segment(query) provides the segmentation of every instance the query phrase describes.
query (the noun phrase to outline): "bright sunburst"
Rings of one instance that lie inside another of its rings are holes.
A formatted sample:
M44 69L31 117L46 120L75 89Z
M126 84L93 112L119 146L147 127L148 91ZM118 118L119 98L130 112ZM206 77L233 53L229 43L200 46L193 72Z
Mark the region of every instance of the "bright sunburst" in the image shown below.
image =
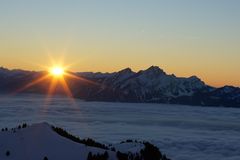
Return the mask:
M20 92L21 92L39 83L48 81L50 82L48 87L47 90L47 97L46 101L47 101L51 100L49 98L53 95L55 91L58 86L62 87L63 91L71 100L73 102L74 102L73 95L69 86L67 82L67 80L74 79L78 81L81 81L85 83L90 83L96 85L98 85L97 84L91 81L81 77L72 72L68 71L69 69L69 65L67 66L62 63L55 63L52 59L52 67L43 67L49 72L47 72L41 76L40 76L27 84L15 91L14 94Z
M49 72L50 72L50 74L56 77L63 76L64 72L64 69L61 67L58 66L51 68Z

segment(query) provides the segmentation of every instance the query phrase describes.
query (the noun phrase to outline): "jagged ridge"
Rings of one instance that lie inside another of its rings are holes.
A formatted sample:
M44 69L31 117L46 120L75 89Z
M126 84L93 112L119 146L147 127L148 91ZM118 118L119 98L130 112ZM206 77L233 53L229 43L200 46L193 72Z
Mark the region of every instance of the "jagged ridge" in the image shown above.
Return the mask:
M168 103L194 105L213 106L240 107L240 90L238 87L226 86L219 88L212 87L204 83L201 79L196 76L192 76L187 78L181 77L177 77L173 74L169 75L157 66L152 66L147 69L134 72L129 67L118 72L110 73L101 73L85 72L71 73L93 82L94 83L89 83L86 81L82 81L71 79L67 79L74 96L74 97L81 98L86 100L103 101L132 102ZM2 92L8 92L13 91L20 87L45 74L45 72L37 72L18 70L9 70L4 68L0 68L0 88ZM46 85L51 82L46 81L29 88L23 92L46 93L48 88ZM61 93L61 88L57 92Z

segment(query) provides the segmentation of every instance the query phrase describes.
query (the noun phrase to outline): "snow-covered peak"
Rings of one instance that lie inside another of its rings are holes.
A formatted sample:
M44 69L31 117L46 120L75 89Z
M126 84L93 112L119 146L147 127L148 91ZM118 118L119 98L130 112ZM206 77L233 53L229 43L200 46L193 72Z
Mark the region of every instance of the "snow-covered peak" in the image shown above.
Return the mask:
M1 67L0 68L0 72L4 72L9 71L7 68Z
M107 78L112 76L116 74L114 73L107 73L95 72L97 73L93 72L80 72L76 73L77 75L82 76L88 78L96 78L94 79L101 78Z
M0 74L6 76L12 74L11 70L8 69L3 67L0 67Z
M22 70L20 69L14 69L10 70L6 68L2 67L0 67L0 77L8 78L10 77L12 78L23 77L32 73L37 73L35 72Z
M194 81L201 81L201 79L196 76L191 76L187 79Z
M107 82L113 82L113 84L117 84L121 83L121 82L126 80L135 74L137 74L130 69L131 68L127 68L125 69L124 69L118 72L108 79L107 78Z
M193 88L201 88L205 86L206 86L204 82L199 78L196 76L192 76L188 78L184 78L186 83L189 83L192 87Z
M126 68L124 69L119 71L118 73L121 74L131 74L136 73L132 71L131 68Z
M124 94L133 93L140 99L145 99L146 95L151 96L152 96L152 99L158 99L162 97L168 97L168 98L184 96L191 96L197 91L206 87L205 83L201 81L198 77L194 76L187 78L183 78L177 77L174 75L170 75L166 74L163 70L156 66L151 66L146 70L140 71L133 76L132 76L121 83L117 83L118 86L115 86L115 88L119 88L122 90L124 90Z
M142 74L155 75L159 75L164 74L165 75L166 74L162 69L157 66L152 66L147 69L139 72L142 72Z
M220 92L225 93L229 93L233 92L238 88L231 86L226 86L219 88Z

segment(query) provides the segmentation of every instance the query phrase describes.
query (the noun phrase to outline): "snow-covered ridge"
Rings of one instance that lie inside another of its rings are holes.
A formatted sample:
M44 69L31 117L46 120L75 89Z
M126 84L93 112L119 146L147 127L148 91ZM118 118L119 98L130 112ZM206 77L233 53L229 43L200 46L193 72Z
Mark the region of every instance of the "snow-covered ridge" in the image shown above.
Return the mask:
M231 86L226 86L219 88L212 87L204 83L201 79L196 76L184 77L178 77L173 74L168 74L163 70L157 66L152 66L148 68L134 73L129 67L120 71L111 73L91 72L81 72L71 73L86 80L78 80L65 77L75 98L79 98L90 101L101 101L124 102L165 103L178 104L192 105L213 106L240 107L240 88ZM18 70L9 70L5 68L0 68L0 92L11 93L37 79L45 75L45 72L37 72ZM46 81L30 87L23 92L40 93L47 93L48 89L48 84L51 83ZM64 93L59 90L58 89L59 94Z
M206 87L205 83L198 78L199 77L194 76L187 78L180 78L173 75L168 75L161 69L157 66L152 66L145 70L141 70L138 72L134 72L129 68L124 69L118 72L110 73L106 74L96 73L79 73L79 75L88 78L94 79L101 83L102 85L109 86L116 90L121 90L127 94L130 92L135 92L139 98L144 98L147 94L151 94L151 92L161 92L162 95L167 96L173 97L188 96L192 95L194 91Z
M81 140L77 137L73 136L62 129L55 127L53 127L47 123L39 123L28 126L25 124L11 129L3 128L0 133L0 159L3 160L48 160L46 159L53 160L94 160L141 160L149 160L149 158L153 160L167 160L166 156L161 154L158 148L147 142L128 141L117 144L111 145L100 145L100 147L97 147L100 143L93 141ZM66 132L69 136L63 136Z
M236 87L227 86L220 88L212 87L204 83L201 79L196 76L184 77L177 77L173 74L168 74L161 69L157 66L151 66L145 70L141 70L137 72L133 72L129 67L118 72L110 73L106 74L96 73L98 74L92 73L87 75L83 73L78 73L78 75L91 80L97 82L101 87L88 90L88 96L85 98L89 100L112 101L133 102L145 102L162 103L185 104L192 105L217 106L240 107L240 88ZM100 74L102 76L96 76Z

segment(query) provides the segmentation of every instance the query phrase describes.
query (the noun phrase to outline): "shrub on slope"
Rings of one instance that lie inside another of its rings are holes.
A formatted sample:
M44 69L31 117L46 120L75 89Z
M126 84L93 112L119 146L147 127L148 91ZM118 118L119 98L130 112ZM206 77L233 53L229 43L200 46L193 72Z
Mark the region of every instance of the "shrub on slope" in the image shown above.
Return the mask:
M95 141L94 140L89 138L87 139L80 139L79 137L73 136L73 135L69 133L65 130L61 128L52 126L52 129L57 133L62 136L71 140L78 143L85 144L85 145L99 148L109 150L109 148L105 145Z

